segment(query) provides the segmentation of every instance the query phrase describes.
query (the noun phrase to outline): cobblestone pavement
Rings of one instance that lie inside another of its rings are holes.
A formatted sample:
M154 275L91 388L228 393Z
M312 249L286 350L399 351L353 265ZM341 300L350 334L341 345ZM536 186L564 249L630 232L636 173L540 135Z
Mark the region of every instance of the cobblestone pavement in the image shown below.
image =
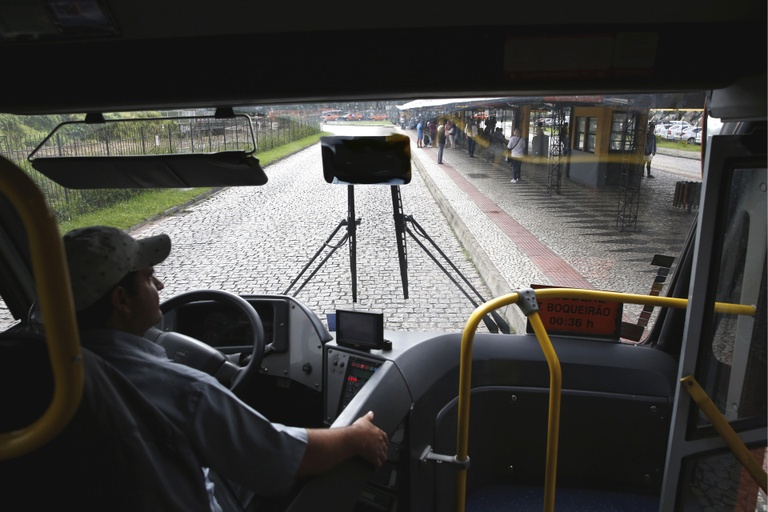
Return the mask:
M347 186L328 185L323 178L319 146L313 146L267 167L269 182L266 186L226 189L200 203L138 230L135 235L146 236L162 232L170 235L173 245L171 256L155 269L166 285L161 300L191 289L222 289L243 294L283 294L347 215ZM385 315L385 329L435 330L439 331L461 329L475 306L434 263L427 252L420 248L412 238L407 240L408 296L406 300L398 264L391 189L385 186L355 186L355 213L360 222L357 231L357 302L353 304L348 242L338 249L299 292L300 279L290 292L321 317L338 309L352 308L383 311ZM486 300L492 297L446 221L419 174L415 172L411 184L400 188L404 213L412 217ZM338 244L347 230L342 227L329 244ZM304 275L309 275L318 265L313 265Z

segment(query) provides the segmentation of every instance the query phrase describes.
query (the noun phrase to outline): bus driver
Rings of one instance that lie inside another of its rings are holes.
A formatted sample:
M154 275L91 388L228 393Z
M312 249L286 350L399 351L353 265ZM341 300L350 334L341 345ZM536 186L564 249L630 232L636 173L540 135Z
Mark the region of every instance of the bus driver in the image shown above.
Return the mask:
M97 226L74 230L63 236L70 274L77 318L83 345L110 363L123 374L188 437L205 474L211 510L223 510L209 476L209 469L218 477L250 491L238 495L274 496L287 493L298 478L323 472L354 456L361 456L378 468L386 461L388 440L386 433L373 424L373 413L369 412L349 426L325 429L298 428L272 423L208 374L169 360L163 348L141 336L162 318L158 293L165 286L154 274L154 266L165 260L171 251L171 239L164 234L137 240L117 228Z

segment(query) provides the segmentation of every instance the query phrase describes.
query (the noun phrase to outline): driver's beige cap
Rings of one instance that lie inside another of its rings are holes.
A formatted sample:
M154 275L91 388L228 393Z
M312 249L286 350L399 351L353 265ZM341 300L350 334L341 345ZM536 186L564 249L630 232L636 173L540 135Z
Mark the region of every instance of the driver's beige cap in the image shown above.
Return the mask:
M104 226L94 226L73 230L64 235L63 240L70 273L71 284L75 303L75 308L78 312L94 303L125 277L128 273L159 264L167 258L171 249L171 242L168 235L162 234L137 240L120 229Z

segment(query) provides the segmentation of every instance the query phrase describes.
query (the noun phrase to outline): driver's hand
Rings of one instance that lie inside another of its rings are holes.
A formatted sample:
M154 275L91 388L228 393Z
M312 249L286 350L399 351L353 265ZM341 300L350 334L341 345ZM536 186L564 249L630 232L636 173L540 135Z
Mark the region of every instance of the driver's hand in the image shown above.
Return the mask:
M365 415L357 419L352 425L356 432L358 444L359 455L371 462L378 468L382 466L387 459L388 437L386 433L373 424L374 413L371 411Z

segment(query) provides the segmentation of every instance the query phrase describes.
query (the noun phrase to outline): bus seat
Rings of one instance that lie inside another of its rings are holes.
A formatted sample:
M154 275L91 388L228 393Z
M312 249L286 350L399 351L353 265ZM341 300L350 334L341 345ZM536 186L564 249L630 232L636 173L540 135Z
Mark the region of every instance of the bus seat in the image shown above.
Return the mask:
M200 462L193 455L180 431L128 381L104 360L83 348L83 359L85 378L82 400L75 417L56 438L37 450L17 458L0 461L0 479L3 483L5 510L46 510L52 502L62 509L129 511L210 511ZM41 415L47 408L53 394L53 380L43 335L26 332L6 333L0 334L0 431L7 432L24 427Z

